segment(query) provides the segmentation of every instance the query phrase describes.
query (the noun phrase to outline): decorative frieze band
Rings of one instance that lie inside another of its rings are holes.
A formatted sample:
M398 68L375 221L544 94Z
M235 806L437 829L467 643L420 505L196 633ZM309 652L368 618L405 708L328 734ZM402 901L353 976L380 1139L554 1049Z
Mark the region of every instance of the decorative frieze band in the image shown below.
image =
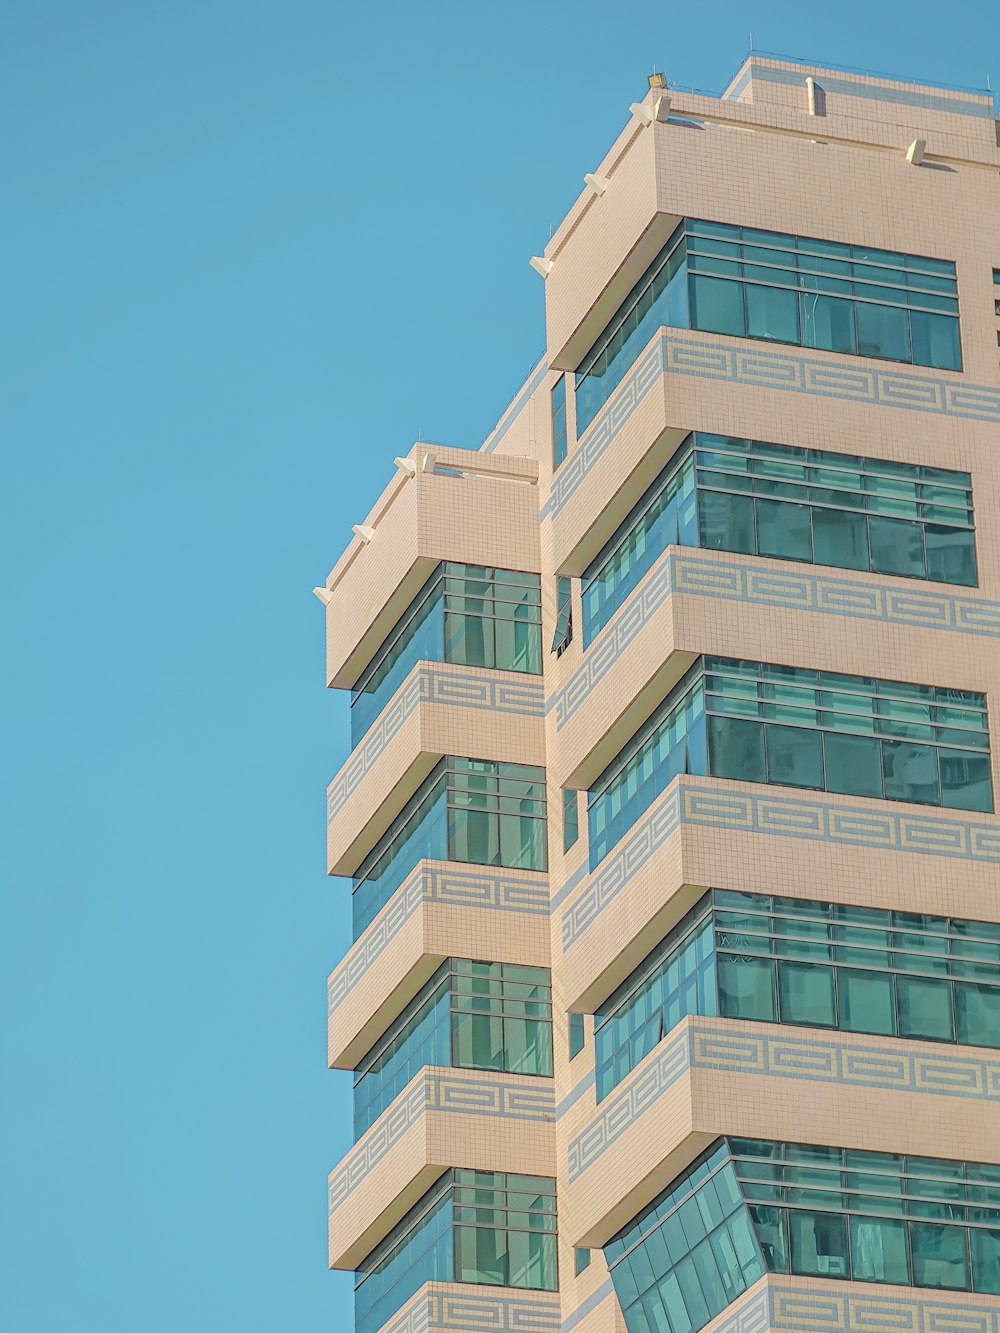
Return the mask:
M383 1326L378 1333L436 1333L440 1330L457 1333L560 1333L560 1307L558 1297L536 1292L519 1296L486 1295L474 1291L468 1292L438 1284L427 1284L402 1311Z
M1000 1059L950 1053L946 1048L934 1056L909 1049L910 1043L898 1041L889 1050L850 1039L838 1041L817 1037L790 1037L779 1027L772 1033L749 1032L737 1021L686 1020L646 1058L621 1092L608 1098L591 1124L570 1143L568 1153L569 1180L575 1180L593 1165L632 1125L690 1069L722 1070L730 1074L799 1079L839 1086L863 1087L995 1102L1000 1107Z
M819 1279L807 1284L784 1285L785 1279L769 1276L708 1326L705 1333L808 1333L1000 1333L1000 1300L986 1304L961 1292L939 1292L928 1298L899 1288L882 1295L875 1288L862 1294L844 1290L843 1282Z
M366 734L328 790L328 823L332 821L345 803L350 792L379 758L420 703L438 704L475 710L506 713L529 717L542 717L544 713L544 692L541 677L528 675L513 679L488 670L422 662L411 672Z
M789 352L780 352L749 342L746 347L733 347L660 329L652 346L624 381L557 472L539 517L556 516L662 375L668 373L763 388L1000 424L1000 391L986 386L970 385L959 377L949 380L866 365L847 357L835 362Z
M521 1120L528 1122L553 1122L555 1117L555 1098L551 1080L531 1080L532 1086L521 1080L483 1073L471 1078L458 1072L438 1072L424 1069L366 1133L360 1142L330 1177L328 1188L329 1208L331 1212L341 1205L354 1188L358 1186L414 1124L428 1111Z
M671 593L877 622L893 625L1000 638L1000 603L974 597L950 595L925 589L888 587L874 575L870 582L853 581L821 573L776 571L764 560L741 563L720 560L713 553L695 550L665 553L603 631L586 650L584 661L564 688L550 698L546 711L555 711L556 731L562 729L624 652L649 626Z
M328 1016L333 1013L406 923L423 904L430 903L542 915L550 912L547 875L486 868L457 863L424 861L411 873L353 947L328 980Z
M837 799L811 793L807 796L763 785L759 792L749 793L733 790L720 780L679 777L642 818L590 875L580 896L564 911L560 925L564 953L585 933L604 909L681 824L875 849L947 857L1000 866L1000 821L980 823L928 814L919 816L893 810L888 802L872 803L863 808L838 803Z

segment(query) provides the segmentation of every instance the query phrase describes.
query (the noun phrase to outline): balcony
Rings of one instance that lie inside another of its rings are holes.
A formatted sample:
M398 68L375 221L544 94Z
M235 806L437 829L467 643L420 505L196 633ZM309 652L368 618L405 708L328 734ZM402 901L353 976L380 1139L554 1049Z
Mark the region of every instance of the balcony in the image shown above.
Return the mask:
M620 984L708 887L766 892L789 897L807 897L810 885L823 885L824 900L940 914L944 905L953 915L970 919L997 919L996 889L1000 855L1000 825L998 817L720 779L681 776L663 793L593 871L584 867L552 898L562 946L566 1008L590 1013Z
M972 1333L985 1333L994 1327L997 1316L997 1297L972 1293L802 1277L768 1273L704 1328L703 1333L721 1333L725 1330L753 1328L758 1333L821 1333L844 1333L862 1328L872 1333L915 1333L919 1329L962 1329Z
M526 1291L462 1283L431 1282L426 1284L381 1328L380 1333L460 1333L465 1330L481 1333L561 1333L560 1304L558 1294Z
M576 640L562 658L565 674L546 704L552 718L549 760L554 782L583 789L592 783L667 694L698 654L783 663L865 676L883 676L890 661L894 680L934 681L958 689L987 690L992 660L1000 669L1000 603L985 599L980 590L795 562L684 547L670 547L585 651Z
M545 874L436 861L422 861L328 979L328 1055L330 1068L353 1069L446 957L467 956L471 946L490 961L549 967L548 879Z
M555 1100L552 1080L425 1066L329 1176L329 1267L353 1270L445 1170L452 1166L488 1171L507 1171L544 1176L555 1176Z
M540 677L450 664L421 662L414 668L327 789L328 819L328 874L350 876L441 757L453 752L464 737L471 757L535 765L544 765L543 685Z
M989 441L1000 416L1000 394L992 389L928 379L934 372L872 359L792 347L781 347L684 329L658 330L607 404L557 472L541 512L551 526L556 568L562 574L581 575L690 430L744 438L760 437L762 422L787 420L790 407L785 396L794 392L795 439L773 428L777 442L829 448L836 437L871 440L873 405L885 414L885 431L879 438L877 456L901 462L940 466L942 439L948 439L953 465L972 469L989 461Z
M538 570L537 465L533 460L423 444L414 446L407 459L413 471L398 471L362 524L365 535L355 536L331 573L326 584L327 677L329 686L350 688L436 564L443 559L527 571Z
M987 1162L998 1160L996 1122L1000 1096L1000 1054L995 1051L735 1020L688 1017L588 1116L582 1106L578 1118L586 1123L569 1128L566 1211L576 1246L601 1246L664 1189L718 1136L731 1135Z

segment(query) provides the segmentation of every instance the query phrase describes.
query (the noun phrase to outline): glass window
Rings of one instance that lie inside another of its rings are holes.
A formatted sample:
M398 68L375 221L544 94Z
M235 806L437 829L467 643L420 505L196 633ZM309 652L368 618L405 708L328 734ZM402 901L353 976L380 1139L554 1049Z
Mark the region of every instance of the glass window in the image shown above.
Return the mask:
M804 1275L828 1277L848 1277L850 1270L846 1218L840 1215L795 1209L790 1212L791 1272Z
M563 789L563 846L564 852L568 852L577 842L579 835L579 809L578 792L574 789Z
M551 389L551 416L553 471L557 469L567 456L568 444L566 404L566 389L565 376L561 375Z
M778 963L780 1022L818 1027L836 1027L837 1021L834 988L834 969L813 964L784 961Z
M838 734L828 731L824 736L826 789L833 792L863 796L882 797L883 791L881 764L881 742L874 738Z
M441 760L362 863L354 879L353 904L355 939L363 932L422 859L449 860L544 872L547 862L544 768L451 757Z
M798 299L795 292L774 287L754 285L747 283L745 289L747 332L750 337L785 343L799 343Z
M398 1016L355 1070L355 1139L360 1138L423 1066L436 1066L480 1069L547 1077L553 1074L551 988L548 969L450 958L445 962Z
M890 974L844 968L838 970L839 1026L842 1030L892 1036L896 1035L896 1023L893 979Z
M859 355L868 357L900 361L911 361L910 352L907 312L902 308L857 302L855 308L858 348Z
M897 982L899 1013L899 1035L905 1037L949 1041L955 1041L952 990L948 981L906 976L898 976Z
M742 284L725 279L710 277L698 274L690 278L690 307L692 327L706 331L742 337L746 334L743 291Z
M766 959L751 958L729 953L720 953L718 961L719 1002L721 1016L760 1021L776 1021L777 1013L773 964Z
M943 1289L968 1290L970 1286L969 1278L968 1235L964 1228L914 1222L909 1224L913 1268L914 1286Z
M767 781L764 744L764 729L758 723L731 718L714 716L709 718L708 744L712 776L755 782Z
M572 640L573 634L572 611L572 580L561 576L557 581L557 607L556 624L551 649L560 657Z
M772 726L765 727L766 737L768 781L784 785L823 789L824 785L823 762L823 738L819 732L802 727Z
M388 635L352 690L351 705L352 746L356 746L419 661L442 661L535 674L541 673L540 577L534 574L444 562L440 564Z
M589 1249L583 1248L574 1248L574 1266L575 1276L578 1276L589 1267L591 1260L591 1253Z
M852 1216L850 1220L851 1234L851 1277L857 1281L870 1281L907 1285L911 1282L906 1224L900 1220L877 1217Z
M569 1059L573 1059L583 1050L585 1042L585 1035L584 1014L569 1013Z
M835 352L853 354L857 351L854 323L854 306L850 300L810 293L801 294L802 342L804 346Z

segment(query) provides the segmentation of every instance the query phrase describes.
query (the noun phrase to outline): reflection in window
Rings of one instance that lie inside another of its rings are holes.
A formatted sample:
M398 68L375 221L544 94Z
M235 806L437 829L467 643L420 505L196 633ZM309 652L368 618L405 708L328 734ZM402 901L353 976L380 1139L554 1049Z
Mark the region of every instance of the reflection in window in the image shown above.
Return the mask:
M677 775L684 773L837 792L985 812L992 811L993 801L985 697L978 693L729 659L700 658L594 784L588 802L591 868L595 867Z
M1000 1044L1000 925L821 902L712 890L684 917L595 1012L595 1065L597 1100L604 1098L688 1015L720 1016L746 1020L836 1028L843 1031L998 1048Z
M551 390L552 445L553 453L553 470L557 469L567 456L567 448L566 385L565 376L561 375Z
M447 662L533 674L541 673L540 579L537 574L444 562L436 570L389 634L351 692L352 745L356 746L418 661Z
M358 938L422 859L447 860L543 872L547 867L545 789L543 768L455 757L441 760L358 868L354 878L353 905L354 939Z
M724 224L690 220L680 223L576 371L577 435L581 436L660 327L680 327L958 371L962 369L955 266L953 262Z
M1000 1167L813 1146L731 1139L718 1141L605 1246L604 1251L628 1333L658 1331L698 1333L767 1270L804 1276L994 1294L1000 1293Z
M355 1282L355 1326L358 1333L375 1333L427 1282L458 1282L505 1286L518 1289L554 1291L557 1286L555 1181L549 1178L457 1169L447 1172L358 1267Z
M551 990L549 969L450 958L426 983L363 1059L354 1074L354 1128L357 1141L421 1068L431 1065L551 1077L553 1072Z
M701 547L970 586L977 583L971 480L964 472L700 433L687 437L584 574L582 592L584 648L590 644L670 545Z

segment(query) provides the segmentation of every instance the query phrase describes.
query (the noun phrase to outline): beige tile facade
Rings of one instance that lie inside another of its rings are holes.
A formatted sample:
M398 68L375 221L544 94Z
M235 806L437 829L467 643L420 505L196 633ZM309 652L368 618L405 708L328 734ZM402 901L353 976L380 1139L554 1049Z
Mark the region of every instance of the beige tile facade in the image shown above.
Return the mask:
M328 684L352 687L432 570L444 559L541 575L543 674L533 676L441 662L419 662L328 787L328 872L351 876L441 756L454 755L545 767L547 780L548 872L425 860L411 872L328 978L329 1065L354 1069L447 957L551 968L555 1078L424 1067L330 1175L330 1266L355 1268L450 1167L552 1176L558 1201L558 1292L426 1282L385 1323L386 1333L636 1333L625 1325L601 1247L721 1135L1000 1164L1000 1050L709 1017L684 1018L600 1104L595 1096L593 1013L709 888L1000 923L1000 819L988 814L694 776L676 778L593 870L588 863L585 792L702 653L985 693L994 738L1000 679L1000 294L1000 125L989 97L752 56L720 98L671 90L669 119L651 90L602 160L581 164L607 182L602 195L585 189L543 251L547 352L478 452L415 445L325 583ZM979 584L976 588L687 547L667 549L584 650L579 578L689 433L695 430L972 474ZM961 373L676 328L656 330L589 428L578 437L571 373L567 373L567 458L553 469L550 397L561 373L574 371L681 218L730 223L956 262L963 365ZM707 1326L713 1332L1000 1333L1000 1296L768 1274ZM572 579L574 637L559 657L551 651L559 577ZM563 788L580 790L580 841L563 849ZM569 1061L569 1013L586 1014L584 1050ZM905 158L915 139L927 145L921 166ZM1000 808L1000 776L993 760L993 808ZM576 1250L590 1250L590 1263L576 1274Z

